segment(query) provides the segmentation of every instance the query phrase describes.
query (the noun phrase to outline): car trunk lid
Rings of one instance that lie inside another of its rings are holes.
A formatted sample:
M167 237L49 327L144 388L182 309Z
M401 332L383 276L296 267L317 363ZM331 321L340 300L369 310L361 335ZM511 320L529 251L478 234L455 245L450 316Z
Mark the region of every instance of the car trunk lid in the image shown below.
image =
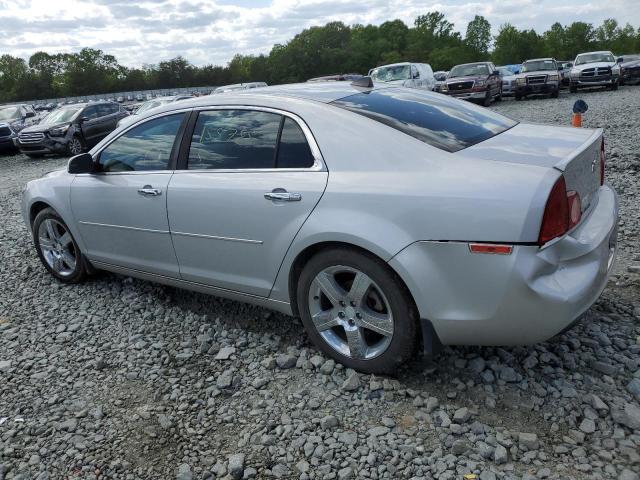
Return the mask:
M556 169L564 174L567 190L574 190L580 195L582 212L588 209L600 185L600 152L602 140L602 129L588 129L527 124L522 123L485 141L462 150L454 154L461 157L530 165Z

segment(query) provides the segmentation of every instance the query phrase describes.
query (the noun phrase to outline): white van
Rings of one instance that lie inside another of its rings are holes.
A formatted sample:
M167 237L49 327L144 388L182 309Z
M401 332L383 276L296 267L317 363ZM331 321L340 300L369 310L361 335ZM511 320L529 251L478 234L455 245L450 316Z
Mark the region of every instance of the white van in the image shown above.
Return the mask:
M419 63L401 62L377 67L370 70L369 75L374 82L381 82L400 85L412 88L418 88L428 90L434 90L436 82L432 70L429 64Z

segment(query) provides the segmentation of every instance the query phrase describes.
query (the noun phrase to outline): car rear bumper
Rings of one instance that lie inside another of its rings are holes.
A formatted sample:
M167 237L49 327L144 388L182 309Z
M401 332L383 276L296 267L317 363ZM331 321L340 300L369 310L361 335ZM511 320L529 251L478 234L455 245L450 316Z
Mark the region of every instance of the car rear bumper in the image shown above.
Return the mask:
M597 299L606 285L615 257L617 232L618 202L615 192L606 185L599 190L598 203L572 232L542 248L534 245L515 245L510 255L472 254L466 242L443 242L423 241L412 244L393 257L389 263L405 281L416 302L421 318L430 320L441 344L494 345L523 345L543 341L561 332L585 312Z

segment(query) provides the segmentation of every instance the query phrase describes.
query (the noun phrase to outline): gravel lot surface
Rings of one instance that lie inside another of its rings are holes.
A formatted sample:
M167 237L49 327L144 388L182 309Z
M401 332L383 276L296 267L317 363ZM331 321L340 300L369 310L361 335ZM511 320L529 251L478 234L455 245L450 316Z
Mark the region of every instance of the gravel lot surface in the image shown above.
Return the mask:
M554 478L638 480L640 469L640 174L640 87L625 87L616 92L582 92L557 99L507 100L491 108L523 121L568 124L573 100L583 97L590 106L584 124L605 127L609 157L608 178L621 195L620 251L615 275L601 298L576 328L549 342L522 348L447 348L434 364L411 364L394 379L360 375L322 357L309 343L299 321L258 308L104 273L79 286L63 286L52 279L39 262L19 213L20 189L26 181L66 164L64 159L30 160L22 156L0 156L0 371L0 479L95 479L316 478L345 480L352 478L416 478L461 479L465 473L476 473L481 480Z

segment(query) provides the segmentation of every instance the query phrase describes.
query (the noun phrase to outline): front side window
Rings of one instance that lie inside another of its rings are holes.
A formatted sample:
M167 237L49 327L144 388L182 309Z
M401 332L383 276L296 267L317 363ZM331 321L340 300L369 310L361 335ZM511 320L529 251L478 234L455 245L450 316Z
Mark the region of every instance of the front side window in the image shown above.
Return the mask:
M101 104L97 106L98 113L98 117L102 117L107 116L112 114L113 112L109 104Z
M184 113L180 113L150 120L129 130L104 149L100 154L98 163L102 172L121 172L163 170L168 168L177 133L184 117Z
M217 110L200 113L195 125L188 157L188 169L262 169L275 167L275 156L277 142L282 116L274 113L248 110Z
M363 93L354 94L332 102L331 104L370 118L409 135L430 145L449 152L455 152L486 140L516 125L515 121L484 108L461 102L439 94L411 89L386 88Z
M90 120L98 118L98 107L96 106L89 106L83 111L82 116L85 117Z

